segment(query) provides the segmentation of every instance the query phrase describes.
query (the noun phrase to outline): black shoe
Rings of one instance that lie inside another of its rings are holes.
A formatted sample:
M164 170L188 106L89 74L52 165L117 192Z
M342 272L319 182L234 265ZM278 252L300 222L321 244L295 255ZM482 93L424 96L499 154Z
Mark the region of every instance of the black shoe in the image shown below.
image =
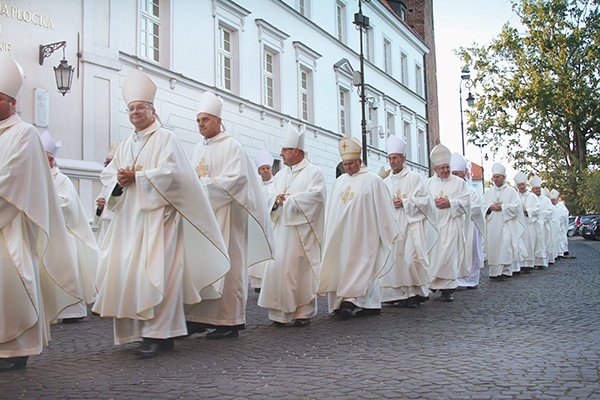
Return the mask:
M188 333L187 336L192 336L190 335L196 334L203 333L209 329L210 328L206 324L195 322L190 321L186 321L186 325Z
M358 317L376 315L380 315L381 313L381 309L377 309L363 308L355 313L355 316Z
M445 302L450 302L454 301L453 295L451 291L443 290L442 291L442 300L447 301Z
M419 308L421 303L417 297L412 297L408 299L407 300L405 308Z
M62 319L62 324L70 324L79 322L85 318L83 317L76 317L72 318L66 318Z
M276 327L286 327L287 325L288 324L277 321L273 321L273 324L272 325Z
M134 354L141 358L148 358L153 357L157 355L161 352L172 351L174 350L174 342L173 338L163 339L147 338L143 338L140 346L133 351Z
M475 286L467 286L466 289L471 290L478 289L478 285L473 285Z
M236 338L239 337L239 333L237 329L234 329L230 327L218 327L215 331L211 332L206 335L206 339L213 340L232 338Z
M302 319L298 319L294 320L294 327L306 327L310 325L310 319L306 318L300 318Z
M349 302L342 302L340 307L340 311L339 313L340 317L342 320L346 320L352 317L352 316L355 306L353 303Z
M525 274L531 274L533 268L529 267L524 267L523 269L522 267L522 272Z
M0 372L8 372L23 369L25 369L27 364L28 356L18 357L0 359Z

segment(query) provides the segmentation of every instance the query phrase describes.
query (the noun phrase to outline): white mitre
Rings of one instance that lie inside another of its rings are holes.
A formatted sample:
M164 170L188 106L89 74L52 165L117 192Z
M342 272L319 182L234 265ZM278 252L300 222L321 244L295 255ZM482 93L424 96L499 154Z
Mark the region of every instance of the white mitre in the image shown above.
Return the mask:
M532 188L537 187L541 187L542 182L540 177L536 175L535 175L530 179L529 183Z
M256 167L259 168L264 165L272 166L274 159L274 158L267 150L263 148L263 149L259 150L256 155L254 160L255 162Z
M451 159L451 153L449 149L445 146L441 144L437 144L432 150L430 154L430 158L431 162L434 167L444 164L449 164Z
M222 113L223 101L222 99L218 97L212 92L207 91L202 94L200 99L199 104L198 114L205 113L221 118Z
M354 137L350 138L344 136L340 140L338 148L341 157L343 161L348 161L357 160L361 159L362 151L362 144L360 139Z
M541 190L541 194L544 196L549 197L550 195L550 193L548 189L546 188L542 188Z
M55 158L59 150L62 145L62 141L54 141L50 134L46 129L44 132L40 134L40 138L42 142L45 152L51 154Z
M134 69L128 75L123 82L122 93L126 104L128 105L132 102L137 101L141 101L150 103L154 103L157 87L153 80L144 73L138 70Z
M305 140L304 130L301 134L292 125L289 121L286 130L286 135L283 143L281 148L293 149L298 148L296 149L304 150Z
M467 161L463 156L458 153L454 152L451 156L450 165L450 171L459 171L464 173L466 170L467 165Z
M527 175L520 171L514 176L514 180L515 184L526 183L527 181Z
M3 53L0 53L0 93L3 93L8 96L13 98L17 96L23 84L23 71L20 65L13 59L9 56Z
M399 154L404 155L406 149L407 143L403 140L394 135L390 135L387 140L386 143L386 150L388 155L391 154Z
M492 166L492 174L497 174L501 175L506 176L506 166L505 168L502 164L495 162Z
M557 200L560 194L556 189L552 189L549 194L549 198L553 200Z

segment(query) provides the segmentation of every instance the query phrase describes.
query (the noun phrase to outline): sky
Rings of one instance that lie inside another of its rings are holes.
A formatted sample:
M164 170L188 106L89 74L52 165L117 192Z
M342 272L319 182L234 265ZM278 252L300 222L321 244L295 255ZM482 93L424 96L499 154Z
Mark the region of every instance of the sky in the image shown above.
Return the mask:
M507 22L514 26L518 26L519 19L513 11L510 0L433 0L434 8L434 22L436 49L440 129L441 142L455 152L462 153L459 89L461 80L461 71L463 64L455 54L453 50L463 46L471 46L474 42L480 45L487 44L500 33L503 25ZM491 167L494 161L500 162L507 167L507 179L511 181L515 172L501 155L496 156L484 147L482 155L488 154L489 161L484 161L485 180L491 180ZM481 154L478 146L468 144L465 136L466 158L481 165ZM464 101L469 91L463 88L462 93ZM468 108L465 101L462 109ZM466 131L466 114L465 116L465 133Z

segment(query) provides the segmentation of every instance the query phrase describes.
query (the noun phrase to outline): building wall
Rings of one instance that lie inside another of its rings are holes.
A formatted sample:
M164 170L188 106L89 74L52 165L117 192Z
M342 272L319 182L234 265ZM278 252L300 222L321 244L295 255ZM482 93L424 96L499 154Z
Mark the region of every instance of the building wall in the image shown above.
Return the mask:
M188 152L200 139L195 120L199 97L206 90L216 91L224 100L223 121L228 132L243 144L250 158L263 146L278 158L287 123L305 131L308 158L323 169L330 187L335 179L335 168L339 161L337 146L340 136L339 86L347 88L347 136L361 136L361 104L357 88L352 85L352 73L359 69L359 33L352 22L358 7L358 0L308 0L308 15L298 13L298 0L160 0L160 57L158 62L146 59L140 50L142 0L65 0L49 2L42 0L0 1L0 50L7 51L25 68L26 80L18 100L22 119L36 122L35 88L47 90L50 115L47 127L37 124L38 130L48 129L55 139L64 142L58 160L62 170L79 182L80 194L91 219L95 197L100 190L98 175L109 146L118 143L132 132L121 93L122 82L132 68L143 69L158 85L155 106L165 127L174 131ZM385 139L388 134L407 135L409 165L427 177L428 148L418 143L418 131L428 129L426 93L420 90L415 68L420 66L426 71L423 58L430 51L425 42L378 1L362 4L363 13L370 18L370 51L364 64L366 92L380 106L370 111L377 120L367 128L374 127L368 158L369 169L374 172L386 166ZM222 89L218 80L217 65L219 24L235 29L238 43L235 50L238 68L232 72L238 86L231 90ZM67 40L66 59L78 68L79 76L74 77L71 93L63 96L56 91L52 68L62 59L62 50L56 52L40 66L37 61L39 45ZM265 48L276 53L276 100L273 108L263 104L263 53ZM312 114L308 120L301 119L299 71L302 66L312 69ZM342 25L345 34L342 42L337 39L337 4L345 8ZM42 15L52 26L40 26L22 15ZM402 80L400 53L406 55L408 67ZM388 43L389 70L384 67L384 40ZM384 128L388 113L395 128L390 133Z

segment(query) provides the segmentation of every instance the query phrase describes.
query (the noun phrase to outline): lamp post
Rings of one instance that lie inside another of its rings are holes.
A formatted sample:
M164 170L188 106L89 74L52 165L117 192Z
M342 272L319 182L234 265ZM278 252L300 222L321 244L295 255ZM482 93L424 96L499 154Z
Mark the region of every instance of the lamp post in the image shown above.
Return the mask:
M463 110L463 106L462 89L464 85L466 89L469 89L468 96L466 100L469 107L473 106L475 99L470 90L473 84L473 82L470 77L470 70L468 66L464 66L461 71L461 80L459 86L460 115L461 121L461 127L462 149L462 155L465 156L465 140L464 125Z
M364 165L367 165L367 142L366 102L367 102L365 90L364 69L363 37L363 33L369 26L369 17L362 14L362 2L368 2L371 0L358 0L359 12L354 14L354 23L359 31L360 51L360 91L361 113L362 149L362 157Z

